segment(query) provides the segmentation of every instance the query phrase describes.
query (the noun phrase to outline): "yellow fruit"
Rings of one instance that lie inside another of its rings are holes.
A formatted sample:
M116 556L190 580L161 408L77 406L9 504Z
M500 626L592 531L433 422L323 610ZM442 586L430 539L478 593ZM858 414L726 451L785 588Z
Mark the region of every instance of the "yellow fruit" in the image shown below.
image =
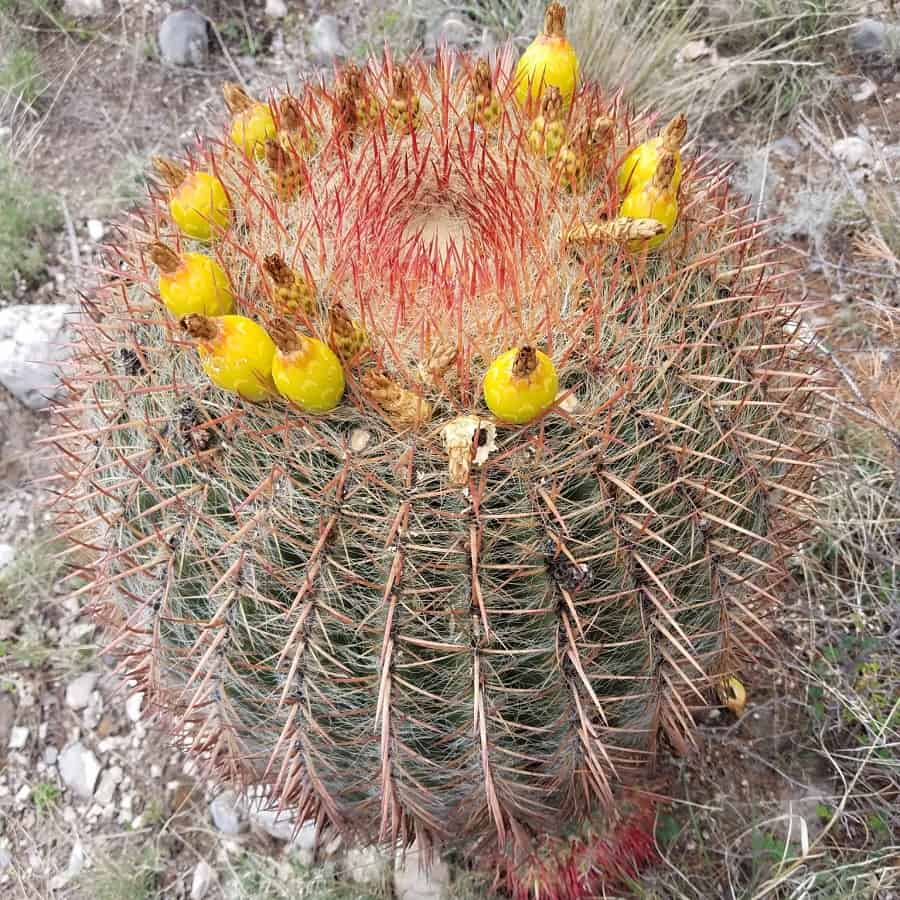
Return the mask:
M277 348L272 363L272 379L279 393L307 412L322 413L331 410L340 402L345 386L344 374L340 360L326 344L315 338L299 334L285 319L277 319L268 326Z
M262 103L255 103L250 107L234 115L231 126L230 135L232 142L248 156L254 156L261 159L264 154L265 142L276 135L276 125L268 104Z
M181 327L196 340L202 366L212 382L225 390L236 393L249 400L258 402L273 396L273 387L271 377L272 363L276 348L266 330L250 319L239 315L213 317L191 314L181 320Z
M530 113L539 107L542 92L546 86L551 85L559 90L565 106L570 105L577 86L579 69L579 62L576 52L565 36L566 8L557 2L553 2L547 7L543 31L526 49L517 64L515 75L515 92L518 103Z
M497 418L513 424L524 424L535 418L552 405L558 392L558 377L552 361L544 353L529 346L508 350L493 361L484 377L483 390L487 405Z
M216 261L200 253L189 252L178 254L161 242L154 242L149 248L151 258L159 269L158 290L163 303L172 314L179 319L190 314L198 314L210 316L221 316L232 312L234 299L226 273Z
M182 233L199 241L208 241L228 228L230 220L231 206L220 179L205 172L198 171L187 175L184 180L171 194L169 205L172 218Z
M731 676L722 680L718 688L718 692L720 699L724 706L730 710L736 717L740 717L743 713L746 705L747 693L745 688L741 681L735 676Z
M671 232L677 220L678 212L677 193L674 185L676 166L674 155L667 151L663 151L651 181L643 187L630 192L620 206L619 216L631 219L652 219L662 223L663 231L651 239L629 241L627 247L634 252L655 249L663 243Z
M669 123L660 135L643 143L631 151L619 168L617 175L617 182L620 193L631 192L638 190L650 182L659 162L660 156L665 150L671 152L675 158L675 170L673 188L677 191L682 178L682 166L680 148L686 134L687 120L683 115L679 115Z

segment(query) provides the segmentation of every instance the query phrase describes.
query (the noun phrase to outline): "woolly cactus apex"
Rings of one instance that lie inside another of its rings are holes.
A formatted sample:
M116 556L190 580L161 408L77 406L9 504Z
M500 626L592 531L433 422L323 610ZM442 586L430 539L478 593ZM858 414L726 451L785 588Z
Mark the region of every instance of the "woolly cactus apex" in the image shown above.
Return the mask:
M808 482L816 467L818 381L806 348L784 329L789 316L758 227L731 198L722 171L686 159L675 228L656 252L632 254L627 241L573 241L572 230L611 227L623 199L613 166L652 134L594 85L581 86L566 116L571 135L604 116L612 122L608 147L574 190L563 185L545 155L523 153L531 123L513 97L512 59L500 59L490 72L500 126L486 129L468 113L475 62L439 54L435 67L415 58L404 65L409 89L397 94L397 64L372 61L365 76L373 97L419 104L414 129L361 125L345 116L346 77L287 94L320 142L304 166L303 188L283 200L269 158L234 151L227 123L180 167L219 178L231 204L208 248L233 288L235 316L226 317L241 354L186 338L153 296L158 272L145 261L150 240L181 247L165 198L154 195L129 228L80 333L58 422L60 526L79 548L78 567L122 673L146 693L146 706L212 777L261 790L273 805L355 840L458 848L472 857L525 861L575 839L595 850L591 885L604 880L602 847L632 841L629 785L646 784L660 753L694 746L694 717L767 634L766 617L788 578L785 562L802 539ZM345 386L332 409L312 412L277 395L260 368L278 352L263 328L279 315L285 267L319 289L298 330L338 353ZM524 425L496 420L484 402L484 376L499 357L525 345L541 348L556 374L558 392Z

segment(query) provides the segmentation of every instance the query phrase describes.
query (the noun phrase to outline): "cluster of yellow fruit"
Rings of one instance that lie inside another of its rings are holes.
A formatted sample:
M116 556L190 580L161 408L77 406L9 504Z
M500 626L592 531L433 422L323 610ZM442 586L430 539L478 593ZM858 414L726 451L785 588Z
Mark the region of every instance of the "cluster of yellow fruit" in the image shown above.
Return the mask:
M162 301L196 343L204 370L215 384L255 402L280 394L308 412L325 412L338 404L345 388L344 363L361 349L360 327L333 310L328 343L298 332L290 322L301 313L311 317L315 308L315 285L290 270L279 256L267 258L265 268L272 281L279 315L264 326L234 312L234 298L227 274L215 260L199 252L177 252L156 241L148 249L159 270L159 293ZM575 191L584 176L586 148L605 146L612 132L612 122L602 117L568 132L564 119L578 88L579 61L565 34L566 8L553 1L546 12L543 31L524 52L516 67L514 89L520 108L532 119L527 139L532 150L556 166L562 184ZM623 198L618 219L588 227L613 236L637 253L655 249L670 235L678 215L677 193L682 174L680 148L687 125L680 115L659 136L632 150L616 173ZM289 97L273 105L255 100L234 84L224 86L225 101L231 115L230 140L247 158L267 161L278 197L286 202L296 196L302 176L296 156L308 156L316 150L316 138ZM530 422L552 407L558 395L558 378L552 360L528 344L505 351L489 365L482 384L486 405L500 421L518 424ZM189 172L171 160L157 159L154 166L168 184L170 217L183 236L208 243L228 230L233 208L225 186L212 170ZM394 94L384 113L397 132L415 130L421 113L406 67L396 65L393 76ZM487 129L500 116L500 107L487 63L481 60L473 76L470 115ZM348 109L337 114L357 126L360 115L375 115L360 69L349 65L342 80Z
M683 115L679 115L669 123L659 136L640 145L628 155L617 173L618 188L625 196L620 208L620 217L636 220L654 220L663 226L659 233L644 242L635 241L628 244L630 250L654 249L664 242L673 229L678 217L678 191L682 176L680 148L686 134L687 122Z
M160 270L158 288L162 301L196 343L203 368L213 383L257 403L278 393L309 413L321 413L333 409L340 401L346 385L341 359L327 344L311 336L300 334L286 318L274 318L265 328L245 316L233 314L234 297L223 269L213 259L196 252L177 253L159 241L149 246L150 256ZM530 421L551 406L557 396L558 378L551 359L528 345L505 352L490 365L484 380L484 397L489 408L502 421L519 424ZM281 308L309 313L313 300L304 289L305 285L278 257L268 257L265 266L274 281ZM332 333L342 357L351 358L360 348L359 333L352 322L342 323L339 316ZM351 333L348 346L341 339L341 324Z
M161 300L189 335L195 339L204 370L214 383L257 403L272 396L276 391L308 412L318 413L330 410L339 402L344 390L344 378L342 364L332 349L316 338L298 333L286 318L274 318L268 325L268 331L248 317L233 314L234 298L226 273L217 262L203 254L192 252L177 253L161 241L149 245L149 255L159 269L158 289ZM266 259L266 271L272 276L281 308L295 313L298 303L303 312L309 312L309 298L304 280L297 277L278 256ZM292 283L284 285L286 273Z

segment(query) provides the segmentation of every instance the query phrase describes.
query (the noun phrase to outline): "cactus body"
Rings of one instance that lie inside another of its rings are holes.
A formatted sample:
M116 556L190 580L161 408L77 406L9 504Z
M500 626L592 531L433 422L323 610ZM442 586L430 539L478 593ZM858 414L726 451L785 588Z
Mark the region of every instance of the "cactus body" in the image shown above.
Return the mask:
M793 340L756 226L741 217L720 171L684 167L682 217L656 255L636 256L601 223L614 218L620 198L599 163L585 172L583 191L565 189L544 157L519 153L531 128L499 66L489 80L503 126L486 130L470 120L472 63L454 68L440 53L434 69L414 60L404 70L403 127L362 130L340 101L343 88L302 90L293 99L322 130L303 190L282 203L264 162L235 157L226 140L205 145L210 156L233 199L233 220L216 251L235 288L237 311L266 325L279 313L263 259L305 259L322 296L304 310L304 329L341 357L347 389L337 406L313 418L276 397L249 404L210 382L191 343L176 331L149 295L139 250L150 238L139 225L124 243L122 280L96 297L99 323L86 319L57 440L63 448L61 522L94 555L82 568L123 670L146 693L147 705L218 778L264 787L273 803L337 829L351 839L432 843L480 852L523 852L540 834L561 835L585 820L616 822L622 786L645 778L662 748L691 749L694 712L709 702L755 640L765 640L765 616L787 577L785 560L796 546L814 457L817 385L806 350ZM481 393L490 362L512 347L535 343L553 364L560 393L548 411L524 424L497 427ZM573 134L611 112L598 88L588 85L575 98L569 118ZM646 126L618 115L607 136L619 159ZM366 81L380 97L395 97L397 68L371 64ZM173 237L158 201L147 209L147 227ZM132 350L143 363L125 371L114 361Z

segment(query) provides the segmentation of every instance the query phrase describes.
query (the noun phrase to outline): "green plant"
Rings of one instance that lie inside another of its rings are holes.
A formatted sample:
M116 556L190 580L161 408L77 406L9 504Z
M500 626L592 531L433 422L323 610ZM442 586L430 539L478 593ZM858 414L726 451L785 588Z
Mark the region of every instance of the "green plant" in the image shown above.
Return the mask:
M160 895L157 889L160 872L160 861L157 850L153 847L138 848L127 845L123 850L105 857L96 868L82 875L78 880L79 896L93 900L153 900Z
M666 743L686 753L694 741L692 711L715 702L715 689L765 635L762 619L788 578L785 561L801 539L818 436L816 369L759 257L765 245L728 196L723 177L686 160L677 225L657 253L641 242L660 233L654 221L622 219L613 162L647 135L646 120L631 118L591 85L575 99L557 158L526 154L529 129L498 69L482 87L498 101L497 125L481 120L468 59L456 68L390 64L342 72L338 84L278 100L280 131L257 160L227 141L205 144L189 165L220 181L232 212L197 234L231 279L240 314L272 328L277 293L264 263L274 255L317 287L311 310L297 309L291 326L330 344L343 360L347 391L336 409L310 417L276 397L267 371L239 372L260 403L212 385L183 329L211 343L224 333L213 323L175 322L159 304L147 243L189 244L176 227L200 214L181 206L186 173L169 161L156 162L173 184L159 189L120 249L121 273L90 303L57 439L63 451L60 521L94 556L82 569L123 671L219 777L265 787L270 800L300 817L317 816L352 839L436 843L495 858L514 893L563 881L552 866L566 865L568 883L584 891L652 854L652 805L623 785L643 778ZM561 392L546 412L515 428L493 419L482 401L482 378L494 358L516 347L516 378L528 379L535 344L553 362ZM316 152L284 125L287 109L315 133ZM208 372L222 385L241 387L212 368L229 353L201 346Z
M55 227L60 218L59 210L51 197L43 194L22 170L22 163L12 158L4 147L0 145L0 293L12 290L18 277L30 281L37 277L45 264L45 251L39 239L41 231Z
M56 783L47 781L41 781L33 785L31 798L35 808L39 816L45 815L55 807L59 800L62 792Z
M16 556L12 564L4 568L0 576L0 615L10 616L34 602L35 594L52 586L61 573L62 564L57 554L63 546L62 542L44 535L39 535L29 543L17 548Z
M10 45L0 49L3 55L0 59L0 95L10 95L26 105L31 105L39 98L46 88L45 82L42 74L39 56L35 50L25 45L14 42Z

